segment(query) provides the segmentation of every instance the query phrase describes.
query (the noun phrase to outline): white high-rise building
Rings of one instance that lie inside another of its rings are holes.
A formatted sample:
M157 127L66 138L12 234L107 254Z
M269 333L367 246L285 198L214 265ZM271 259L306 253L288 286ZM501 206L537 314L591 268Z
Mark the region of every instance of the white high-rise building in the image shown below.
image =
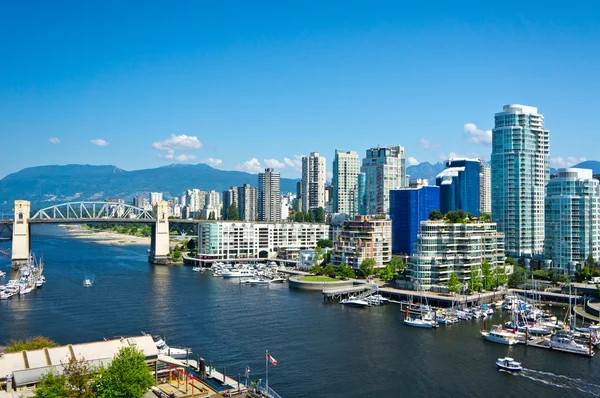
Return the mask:
M491 178L492 215L498 226L498 230L505 235L507 253L512 257L529 256L543 254L545 230L544 219L544 208L545 188L549 178L549 131L544 128L544 118L535 107L512 104L505 105L502 112L495 114L495 126L492 132Z
M281 221L281 206L280 183L280 173L275 172L273 168L266 168L264 173L259 173L258 178L258 217L259 221L264 221L277 222Z
M333 171L332 186L333 190L332 207L332 212L346 214L352 217L358 214L358 175L360 172L360 161L358 153L353 151L346 152L336 149L333 164Z
M492 209L491 200L491 168L489 164L484 160L480 160L481 167L480 170L480 214L483 213L491 214Z
M558 177L550 180L547 185L547 192L545 200L545 256L552 260L554 268L565 274L573 274L575 270L575 265L584 263L588 256L592 255L595 261L600 260L600 189L599 182L592 177L593 171L588 169L567 168L558 170Z
M303 193L302 198L302 210L307 211L321 207L325 209L325 191L326 169L326 159L317 152L313 152L308 156L302 157L302 189Z
M222 205L220 194L219 192L212 190L206 193L206 200L204 208L204 214L207 219L211 219L211 215L213 215L215 220L221 219Z
M370 215L385 214L389 213L389 191L392 189L403 188L407 187L406 174L406 163L404 151L404 147L400 146L390 146L383 148L371 148L366 151L366 156L362 162L361 172L366 174L366 213Z
M187 190L186 202L190 212L196 212L201 211L204 209L206 201L207 192L197 189Z
M247 221L256 221L258 216L257 201L258 196L257 192L257 188L252 187L248 184L244 184L242 187L238 187L238 194L239 210L240 220Z
M163 201L163 193L161 192L150 192L149 197L150 205L153 205L162 201Z

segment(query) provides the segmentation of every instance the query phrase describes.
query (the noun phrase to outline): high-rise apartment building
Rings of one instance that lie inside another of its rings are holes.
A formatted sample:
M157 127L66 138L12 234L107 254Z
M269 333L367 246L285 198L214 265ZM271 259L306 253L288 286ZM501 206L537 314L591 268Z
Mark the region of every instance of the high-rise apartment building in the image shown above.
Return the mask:
M190 190L187 190L186 203L189 208L189 212L198 212L203 210L205 206L206 200L207 192L203 191L199 189L194 189Z
M239 210L240 220L247 221L257 221L257 202L258 196L256 187L252 187L248 184L244 184L242 187L238 187L238 194Z
M550 180L547 185L547 191L545 201L545 257L551 259L553 263L553 267L563 273L573 274L576 269L575 265L584 263L588 256L592 255L595 260L600 259L600 189L599 182L593 178L591 169L566 168L558 170L558 177Z
M491 214L492 209L491 200L491 168L489 164L484 160L480 160L480 213Z
M390 146L383 148L380 147L368 149L366 155L362 162L361 172L365 173L366 177L366 213L370 215L381 214L387 214L389 211L389 191L392 189L403 188L407 186L406 179L406 163L404 151L404 147L400 146Z
M149 197L149 201L152 206L159 202L163 201L163 193L161 192L150 192Z
M544 222L544 205L545 187L549 177L549 131L544 128L544 118L535 107L512 104L505 105L502 112L495 114L495 126L492 132L491 178L492 182L492 216L500 232L504 233L507 253L513 257L528 256L543 254L545 229Z
M302 157L302 209L304 212L321 207L325 209L325 191L326 169L326 159L317 152L312 152L309 156Z
M450 211L462 210L479 217L480 211L480 180L481 162L477 159L465 159L451 158L446 163L446 168L436 176L436 184L440 189L440 211L444 214Z
M353 219L345 221L340 235L334 244L334 248L330 259L335 267L343 264L359 270L360 265L364 259L369 258L374 259L376 268L382 268L391 260L392 254L391 246L392 230L392 222L388 219L383 219L366 216L357 216Z
M347 214L353 217L358 214L358 175L360 172L360 161L358 153L353 151L346 152L336 149L333 164L333 172L332 185L333 189L332 208L332 213L340 213Z
M264 173L259 173L258 178L258 217L259 221L264 221L277 222L281 221L281 207L280 203L281 199L280 188L280 173L275 172L273 168L266 168Z
M413 255L421 221L428 220L431 210L439 210L440 206L440 188L436 186L422 186L417 188L409 188L394 190L390 190L390 217L392 221L392 251L396 254L402 254Z
M238 216L239 214L239 206L238 187L232 186L227 190L222 192L222 219L227 219L227 215L230 207L233 205L238 209Z
M366 188L367 190L366 183L366 174L362 172L358 174L358 178L357 187L358 185L357 194L357 203L358 215L367 215L367 201Z
M206 199L204 207L204 214L207 219L221 219L222 209L222 203L220 193L216 191L212 190L206 193Z

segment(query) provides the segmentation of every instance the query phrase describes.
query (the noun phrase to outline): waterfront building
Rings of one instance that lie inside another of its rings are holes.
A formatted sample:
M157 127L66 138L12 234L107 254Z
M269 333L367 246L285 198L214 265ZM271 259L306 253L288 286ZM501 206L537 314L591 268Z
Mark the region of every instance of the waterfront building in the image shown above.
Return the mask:
M491 214L492 209L491 200L491 168L489 164L484 160L480 159L480 213Z
M281 221L280 187L280 173L275 172L273 168L266 168L264 173L259 173L258 178L258 220L261 221L277 222Z
M481 164L478 159L473 159L451 158L446 163L446 168L436 176L436 184L440 189L440 210L443 214L461 209L476 216L480 216L480 180Z
M232 185L229 189L222 192L222 219L227 219L228 210L233 204L238 210L239 215L239 191L238 193L239 188Z
M159 202L163 201L163 193L161 192L150 192L149 197L149 201L152 206Z
M357 201L358 211L358 215L367 215L367 201L366 188L367 190L366 183L366 174L362 172L358 174L358 188L357 193L358 191Z
M375 259L375 268L383 268L386 264L390 262L392 253L392 221L389 219L366 216L356 216L355 218L345 221L338 238L335 242L331 257L332 264L337 267L343 263L353 268L358 269L364 259L369 258Z
M258 196L256 187L251 187L249 184L245 184L241 187L238 187L238 194L239 210L240 220L247 221L257 221L257 204Z
M498 231L495 223L478 222L466 223L448 223L444 221L428 221L421 222L419 233L414 254L409 257L407 272L408 278L412 288L427 291L446 291L448 282L452 273L455 272L461 282L470 281L472 268L479 270L486 259L494 271L498 267L504 267L504 235Z
M191 212L195 213L203 210L205 206L206 200L207 192L203 191L199 189L194 189L190 190L187 190L186 202L189 207Z
M406 169L404 147L400 146L389 146L384 148L379 147L368 149L362 163L361 172L365 173L366 179L366 213L370 215L385 214L389 213L389 190L406 187Z
M301 250L314 249L319 239L327 239L329 235L329 226L324 224L310 223L260 223L246 222L217 221L198 224L198 253L200 258L211 259L252 258L275 258L279 254L287 258L297 258Z
M313 152L308 156L304 156L302 159L302 210L306 212L319 208L325 208L325 203L326 161L325 157L320 156L318 152Z
M427 220L431 211L440 209L440 188L436 186L422 186L417 188L410 188L394 190L390 190L390 217L392 221L392 252L396 254L404 254L409 255L413 254L421 222Z
M353 216L358 215L358 176L360 172L360 161L358 153L353 151L346 152L341 150L336 150L333 165L333 170L332 185L333 189L332 208L332 213L341 213Z
M530 256L543 254L545 232L544 219L544 206L545 186L549 179L549 131L544 128L544 118L535 107L512 104L504 106L503 111L495 114L495 126L492 132L491 174L492 186L492 217L498 226L498 230L505 234L507 253L512 257Z
M558 177L549 180L546 190L545 207L545 256L552 260L553 267L561 273L574 274L576 264L583 264L590 254L597 262L600 258L600 191L599 182L593 178L592 170L587 169L567 168L558 170Z

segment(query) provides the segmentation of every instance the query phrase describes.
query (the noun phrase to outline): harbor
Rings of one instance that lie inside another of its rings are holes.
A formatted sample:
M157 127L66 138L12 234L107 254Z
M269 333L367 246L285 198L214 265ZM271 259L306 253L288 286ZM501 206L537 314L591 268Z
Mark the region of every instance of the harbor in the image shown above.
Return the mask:
M598 391L600 384L600 369L597 359L519 344L510 347L482 340L483 318L473 318L427 330L406 326L400 297L387 304L358 309L335 302L324 302L322 291L305 291L288 288L286 283L255 286L241 285L237 279L213 277L210 271L194 272L191 267L172 267L150 266L144 261L145 247L102 246L64 237L61 232L48 228L43 236L33 234L37 254L44 256L44 274L48 280L47 286L32 293L0 302L0 344L30 335L45 335L58 342L75 344L117 335L138 335L141 330L163 336L168 345L190 347L190 360L198 362L198 354L219 373L225 372L231 380L245 384L245 368L250 367L250 380L265 380L265 349L278 359L278 365L269 369L269 384L283 397L308 396L346 397L351 396L372 396L375 384L380 396L395 396L408 382L412 387L409 396L429 395L431 385L423 380L437 380L436 394L443 396L455 394L456 373L471 375L461 379L461 393L470 396L483 396L482 382L499 396L544 395L594 396L584 391ZM512 377L495 369L495 360L509 356L523 364L523 374ZM497 309L485 319L487 328L511 321L511 311ZM370 383L352 384L345 364L360 363L362 375ZM564 303L545 308L563 320L567 310ZM84 289L81 282L88 275L96 275L93 287ZM9 259L0 260L0 270L11 272ZM401 371L412 367L420 368L419 375ZM388 298L385 288L379 288L379 294ZM305 381L307 369L310 373L310 382ZM175 374L171 381L175 389ZM430 301L429 306L439 307ZM452 372L447 371L451 362Z

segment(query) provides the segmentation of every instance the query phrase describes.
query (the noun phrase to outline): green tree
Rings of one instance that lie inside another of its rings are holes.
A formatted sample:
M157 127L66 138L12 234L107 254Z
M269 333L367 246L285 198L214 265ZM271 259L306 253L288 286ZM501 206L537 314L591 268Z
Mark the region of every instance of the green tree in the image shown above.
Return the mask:
M331 277L335 277L336 275L336 270L333 266L332 264L328 264L327 266L323 268L323 274Z
M444 217L442 213L438 210L431 210L429 216L429 220L442 220Z
M479 219L482 221L491 222L492 220L491 214L489 213L481 213Z
M599 298L600 298L600 284L596 284L596 297Z
M356 278L355 272L354 269L348 266L343 263L342 262L338 268L337 273L340 277L346 278Z
M592 276L592 269L588 268L587 266L583 266L580 271L575 271L575 280L580 283L589 280Z
M35 390L35 398L63 398L67 396L68 392L66 386L66 378L63 374L59 375L56 372L53 371L43 374L41 378Z
M525 268L517 265L515 265L513 271L513 272L508 279L508 286L512 288L516 288L520 285L524 284L526 282L527 276L527 272Z
M239 219L239 214L238 209L235 203L232 203L227 210L226 219L229 220L234 221L238 221Z
M172 261L178 262L179 261L182 259L182 254L179 248L180 247L175 247L175 248L171 253L171 257Z
M96 396L99 398L118 398L122 397L133 398L142 398L154 384L154 379L145 361L145 357L143 353L135 347L123 347L113 359L109 366L100 368Z
M445 216L446 220L450 223L458 223L460 218L457 211L449 211Z
M10 353L31 350L39 350L37 349L56 347L58 344L52 340L46 337L42 336L34 336L36 337L31 337L25 340L11 340L5 349L5 352Z
M309 209L310 210L305 213L304 220L306 222L313 223L315 222L314 213Z
M513 258L509 257L508 256L505 260L505 263L512 266L515 264L515 260Z
M454 293L458 292L460 288L461 284L456 273L452 271L452 273L449 280L448 285L449 292Z
M316 209L315 214L315 222L318 223L325 223L326 219L325 218L325 212L323 207L320 207Z
M321 247L317 246L314 251L313 261L313 265L316 265L321 266L323 262L324 258L323 251Z
M503 266L498 265L495 269L494 271L496 279L496 285L499 286L504 286L507 284L508 280L508 276L507 276L505 267Z
M215 219L215 215L214 211L211 211L209 214L209 215L207 219L208 220L215 220L216 218Z
M363 276L366 277L372 276L374 272L375 260L372 258L365 258L361 263L359 268Z
M327 239L319 239L317 243L317 247L326 248L333 248L333 243L331 240Z
M387 281L391 281L395 279L396 279L397 275L396 271L396 267L391 262L387 264L385 268L384 268L379 272L379 276L382 280Z
M297 222L304 222L304 213L301 211L299 210L294 213L294 221Z
M187 248L190 252L194 252L194 251L196 248L196 243L194 239L190 239L187 244Z
M403 260L401 257L395 256L390 260L390 264L394 267L395 272L402 272L406 269L407 265Z
M43 375L36 389L35 397L44 398L89 398L94 396L95 380L94 369L90 368L87 361L83 359L78 360L71 357L68 362L63 362L63 374L59 375L52 371Z
M472 266L470 272L470 284L471 292L473 292L480 291L482 287L482 282L481 271L480 267Z
M585 262L585 266L589 268L591 270L593 270L597 268L597 264L592 255L593 254L589 254Z
M484 289L488 290L494 288L496 284L495 276L492 271L492 267L487 259L485 259L482 264L481 269L482 274L483 278Z
M309 272L313 274L318 275L323 273L323 268L319 265L313 265L308 269L308 273Z

